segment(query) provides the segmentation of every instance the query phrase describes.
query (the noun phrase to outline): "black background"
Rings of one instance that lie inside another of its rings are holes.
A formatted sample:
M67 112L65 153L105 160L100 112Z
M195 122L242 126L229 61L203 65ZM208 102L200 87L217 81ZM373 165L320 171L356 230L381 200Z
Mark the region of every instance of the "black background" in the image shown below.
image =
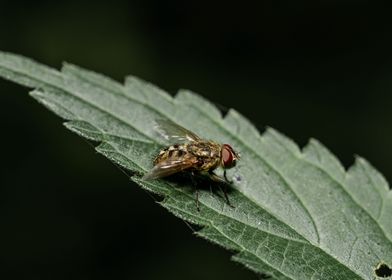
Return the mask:
M322 1L307 3L303 1L259 1L256 7L243 2L219 4L210 2L156 1L138 1L83 2L75 1L0 1L0 50L22 54L59 69L62 61L67 61L105 74L120 81L129 73L152 82L173 94L180 88L188 88L225 107L234 107L262 129L271 125L304 146L310 137L317 138L336 154L347 168L353 163L353 154L364 156L390 180L392 176L391 120L392 90L392 51L390 8L375 1ZM229 259L230 253L193 236L188 226L157 205L154 198L131 183L121 171L93 150L90 144L65 129L60 120L29 97L26 89L0 79L1 154L0 193L0 273L10 279L258 279L255 275Z

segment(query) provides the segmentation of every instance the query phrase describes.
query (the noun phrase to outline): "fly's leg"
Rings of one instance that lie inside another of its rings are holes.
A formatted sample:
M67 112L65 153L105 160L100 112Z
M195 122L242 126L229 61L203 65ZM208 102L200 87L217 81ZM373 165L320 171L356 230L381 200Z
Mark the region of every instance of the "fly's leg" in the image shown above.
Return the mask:
M234 208L234 207L230 202L227 192L227 183L228 185L227 179L225 180L214 173L213 172L209 172L208 175L212 180L218 183L219 187L223 193L227 204L231 207ZM223 188L220 186L223 185Z
M231 203L228 196L227 191L227 184L224 184L222 189L220 186L220 188L224 194L226 201L226 202L231 208L235 208Z
M224 170L224 179L225 179L227 183L232 184L233 184L233 181L232 180L228 180L226 172L226 170Z
M195 179L195 175L194 172L191 172L191 175L192 185L194 189L195 193L195 199L197 211L201 212L200 211L199 202L199 191L197 187L197 183Z
M227 182L224 179L214 173L215 172L209 171L211 172L206 173L206 177L207 176L213 181L221 184L225 184Z

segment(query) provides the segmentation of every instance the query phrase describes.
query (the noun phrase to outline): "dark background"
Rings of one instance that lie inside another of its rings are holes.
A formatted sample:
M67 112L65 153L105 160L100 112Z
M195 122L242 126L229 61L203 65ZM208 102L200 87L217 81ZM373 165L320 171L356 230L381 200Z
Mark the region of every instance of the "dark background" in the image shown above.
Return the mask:
M22 54L57 68L66 61L100 72L121 81L126 74L133 74L152 82L173 94L179 88L188 88L225 107L234 107L255 123L261 130L268 125L280 130L303 146L311 136L319 139L339 157L346 167L353 163L353 154L364 156L388 178L392 179L392 130L390 125L392 117L392 33L389 8L374 1L319 1L308 4L304 1L294 1L284 4L274 1L259 1L259 6L249 6L244 0L232 5L182 1L113 1L109 3L69 1L0 1L0 50ZM192 235L192 229L156 204L154 198L131 183L121 171L93 150L90 144L65 129L60 120L27 95L28 90L0 79L1 158L0 175L0 275L3 279L258 279L255 275L229 259L230 253Z

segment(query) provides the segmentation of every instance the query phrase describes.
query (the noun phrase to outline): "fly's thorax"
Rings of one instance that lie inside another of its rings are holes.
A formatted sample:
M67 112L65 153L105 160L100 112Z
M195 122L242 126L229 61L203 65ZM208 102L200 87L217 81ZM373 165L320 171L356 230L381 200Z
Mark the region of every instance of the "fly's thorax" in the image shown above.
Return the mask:
M212 170L216 168L220 165L220 149L221 151L220 145L215 142L209 141L202 141L198 142L195 142L187 144L187 149L192 155L198 159L198 164L196 168L197 170L202 171Z
M220 157L220 151L221 149L220 144L210 141L201 141L199 142L195 142L186 144L186 150L193 154L194 155L201 158L215 158Z

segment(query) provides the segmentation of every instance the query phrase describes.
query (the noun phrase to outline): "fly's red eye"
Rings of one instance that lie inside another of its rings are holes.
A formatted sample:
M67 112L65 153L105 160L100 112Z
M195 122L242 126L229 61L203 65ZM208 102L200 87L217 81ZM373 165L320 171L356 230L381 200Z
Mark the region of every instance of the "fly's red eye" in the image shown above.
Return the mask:
M223 163L225 168L229 167L232 167L233 165L233 154L232 149L229 145L225 144L223 146L221 154Z

